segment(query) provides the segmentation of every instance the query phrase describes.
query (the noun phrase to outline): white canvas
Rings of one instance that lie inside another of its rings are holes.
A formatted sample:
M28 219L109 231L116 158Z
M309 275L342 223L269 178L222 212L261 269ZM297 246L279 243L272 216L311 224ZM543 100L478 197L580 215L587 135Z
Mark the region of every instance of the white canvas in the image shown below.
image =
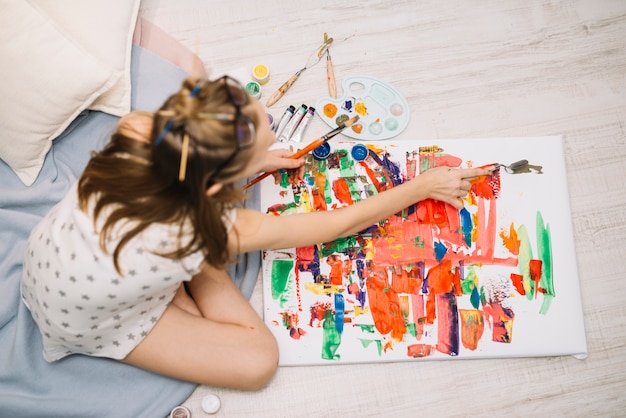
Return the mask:
M367 233L350 258L345 251L334 252L345 266L340 285L330 284L332 254L323 255L324 249L338 247L337 242L317 246L320 276L316 279L306 268L300 271L295 249L265 252L263 260L264 319L279 341L281 365L299 365L422 360L571 355L585 357L587 350L561 137L534 137L421 141L379 142L367 145L379 156L384 156L407 177L407 155L426 165L438 158L438 165L449 164L464 167L501 163L508 164L525 158L532 167L542 166L540 175L534 167L528 173L509 174L500 168L500 188L496 199L479 199L473 192L465 201L465 213L473 222L473 229L447 231L434 224L419 231L424 237L414 236L415 248L404 249L421 255L401 257L392 263L383 262ZM329 210L342 205L331 188L335 179L351 177L352 191L363 198L370 181L362 164L350 158L350 150L355 143L332 140L330 144L336 157L337 151L343 155L340 168L328 169L329 160L319 161L307 156L305 183L296 193L300 204L294 206L294 190L289 186L274 185L271 181L262 182L262 209L271 208L273 214L312 211L313 173L322 170L327 176L325 198ZM399 336L386 330L382 315L373 316L368 282L373 276L359 275L357 258L371 262L369 267L381 267L386 273L384 290L378 293L387 300L387 314L398 314L406 330ZM450 259L450 273L459 275L459 284L450 295L433 297L429 306L435 310L435 319L428 320L427 307L434 275L428 276L439 265L443 265ZM429 278L408 292L396 291L390 270L414 272L424 262L423 278ZM511 224L522 246L516 255L504 243L504 238L511 238ZM406 210L396 221L407 229L407 223L416 223L417 216ZM483 331L480 337L467 338L480 327L470 327L471 318L483 318ZM432 237L438 249L447 248L445 255L424 252ZM529 264L541 267L541 279L530 280ZM365 164L375 171L381 168L370 154ZM439 147L440 152L419 155L419 148ZM444 213L453 218L459 214L453 207L447 207ZM316 312L327 312L317 317L311 316L312 306L323 307ZM512 281L515 274L520 280L523 296ZM392 234L378 242L399 243ZM441 325L445 318L453 322L452 326ZM503 315L498 307L504 307L511 316ZM468 327L464 330L462 312Z

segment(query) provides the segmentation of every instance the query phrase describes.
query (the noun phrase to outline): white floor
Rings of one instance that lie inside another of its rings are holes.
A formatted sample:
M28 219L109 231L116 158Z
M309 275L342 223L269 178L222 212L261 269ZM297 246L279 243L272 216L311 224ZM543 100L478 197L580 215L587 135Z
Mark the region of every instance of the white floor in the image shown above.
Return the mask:
M309 1L267 0L263 1L143 0L142 14L192 50L197 50L210 72L215 75L264 63L270 68L271 80L264 88L264 99L301 67L326 32L336 40L331 49L337 81L354 74L368 74L387 80L406 96L411 108L411 123L398 139L421 139L520 136L563 135L578 264L583 297L589 356L584 362L571 357L493 360L449 361L281 368L267 389L252 393L200 386L185 404L196 417L205 416L199 404L206 393L217 393L222 401L220 417L511 416L626 416L626 276L624 269L626 246L626 3L622 0L481 0ZM276 116L289 104L312 103L327 94L325 63L307 70L272 111ZM260 312L263 302L258 284L251 302ZM322 120L316 119L310 131L326 133Z

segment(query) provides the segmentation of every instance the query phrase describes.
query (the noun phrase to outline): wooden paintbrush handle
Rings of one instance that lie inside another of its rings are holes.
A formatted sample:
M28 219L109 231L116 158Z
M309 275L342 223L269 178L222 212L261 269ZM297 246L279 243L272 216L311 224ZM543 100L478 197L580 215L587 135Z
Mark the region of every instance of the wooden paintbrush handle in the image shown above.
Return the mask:
M293 84L298 78L301 72L300 70L289 79L275 92L270 97L267 101L266 104L267 107L270 107L278 101L284 94Z
M337 98L336 83L333 67L332 61L329 53L327 51L327 74L329 94L331 98Z

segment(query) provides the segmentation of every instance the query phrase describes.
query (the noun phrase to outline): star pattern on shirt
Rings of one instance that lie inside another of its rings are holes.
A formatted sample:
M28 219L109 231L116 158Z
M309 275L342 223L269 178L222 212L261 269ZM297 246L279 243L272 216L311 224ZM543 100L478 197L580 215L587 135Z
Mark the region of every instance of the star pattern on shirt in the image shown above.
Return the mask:
M83 233L81 225L59 218L55 227L38 233L27 253L31 258L30 264L24 266L24 281L29 283L22 293L29 306L37 307L32 313L40 327L47 348L53 346L57 353L82 353L90 355L109 356L126 353L147 336L174 295L182 273L188 278L189 271L184 266L190 264L168 258L157 257L150 247L133 246L130 250L135 259L144 260L122 269L126 274L119 276L108 267L109 254L105 260L101 253L91 253L89 245L80 245L80 241L99 243L99 232L90 228ZM67 239L70 235L74 237L70 250L66 252L63 238ZM159 248L168 248L169 240L157 240Z

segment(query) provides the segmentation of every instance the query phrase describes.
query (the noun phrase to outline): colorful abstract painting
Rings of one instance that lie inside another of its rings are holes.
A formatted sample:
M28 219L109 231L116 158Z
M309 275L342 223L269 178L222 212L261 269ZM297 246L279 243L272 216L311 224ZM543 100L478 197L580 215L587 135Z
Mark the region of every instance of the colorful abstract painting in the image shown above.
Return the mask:
M516 171L502 167L489 176L474 179L461 211L435 200L422 201L351 236L312 246L263 252L264 319L279 341L281 365L348 363L426 359L563 355L586 355L586 344L561 137L533 138L445 140L426 143L407 141L369 143L365 153L352 152L356 142L331 141L331 154L323 160L307 155L304 181L297 185L262 183L261 208L273 217L312 211L328 211L350 205L405 182L434 166L469 167L498 163L506 165L524 159L529 163Z

